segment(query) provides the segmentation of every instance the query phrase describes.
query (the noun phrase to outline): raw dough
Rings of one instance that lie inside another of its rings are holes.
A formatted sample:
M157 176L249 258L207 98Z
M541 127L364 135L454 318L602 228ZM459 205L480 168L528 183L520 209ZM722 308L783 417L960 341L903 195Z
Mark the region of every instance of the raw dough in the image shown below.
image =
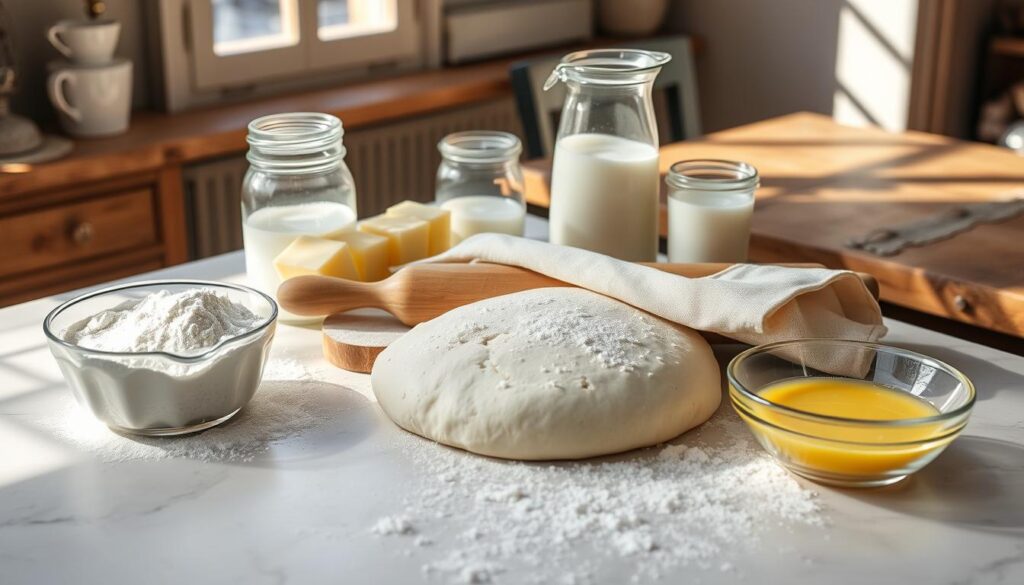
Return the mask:
M376 360L371 377L373 389L384 412L402 428L439 442L489 456L516 459L574 459L614 453L664 442L706 421L718 407L721 397L719 369L707 342L692 330L672 324L602 295L576 288L547 288L506 295L464 306L418 326L385 349Z

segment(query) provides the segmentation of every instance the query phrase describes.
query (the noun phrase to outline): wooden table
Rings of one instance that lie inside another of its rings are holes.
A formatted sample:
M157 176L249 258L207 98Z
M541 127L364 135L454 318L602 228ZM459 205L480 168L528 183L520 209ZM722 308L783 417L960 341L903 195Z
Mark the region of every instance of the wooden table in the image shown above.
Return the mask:
M897 225L933 214L956 204L1004 198L1016 191L1024 197L1024 159L1004 149L917 132L894 134L877 129L845 127L820 114L797 113L711 134L701 140L669 144L661 148L661 173L677 160L700 158L744 160L756 166L763 177L753 220L750 256L754 262L807 261L872 273L880 282L882 299L899 306L1024 338L1024 215L998 224L985 224L943 241L905 250L896 256L882 257L847 248L844 242L878 227ZM548 207L549 161L537 161L526 164L528 202L539 207ZM662 236L666 233L664 192L662 196Z

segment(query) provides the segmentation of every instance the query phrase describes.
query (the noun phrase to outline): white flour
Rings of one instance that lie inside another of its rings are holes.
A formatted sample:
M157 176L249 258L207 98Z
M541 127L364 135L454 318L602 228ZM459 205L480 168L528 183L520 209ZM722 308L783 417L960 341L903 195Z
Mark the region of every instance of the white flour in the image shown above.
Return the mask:
M178 437L153 438L137 436L127 437L113 432L70 399L56 416L43 422L58 437L79 448L93 453L104 462L182 458L207 461L216 460L251 461L278 442L330 422L339 412L325 406L337 392L335 387L319 383L300 362L290 359L271 359L266 366L262 383L254 398L236 417L220 426L197 434Z
M244 306L209 288L195 288L176 293L158 291L138 300L130 300L71 325L62 335L65 340L82 347L104 351L127 352L163 351L178 354L192 354L215 345L224 339L250 331L262 320Z
M544 320L524 321L522 329L526 335L556 347L578 347L583 349L597 362L606 368L630 372L639 368L651 351L645 347L643 339L629 335L620 324L600 318L588 312L582 307L577 306L563 312L546 315ZM656 335L655 330L647 316L637 312L635 318L639 323L640 330L645 336ZM554 299L548 299L538 304L551 304Z
M767 527L779 524L822 524L821 515L813 493L804 489L749 438L749 432L729 413L720 413L714 421L685 437L685 444L650 449L590 463L528 464L482 458L409 437L409 447L423 480L400 514L382 518L370 532L410 547L422 546L415 541L428 539L433 545L421 570L436 581L463 583L588 583L607 580L599 565L585 563L585 557L617 557L629 567L633 582L655 580L680 565L703 570L732 571L732 557ZM725 440L706 441L707 430L720 431Z
M399 534L404 535L415 534L415 530L407 518L400 516L388 516L379 519L371 530L376 534L381 535L394 535Z
M543 342L554 347L571 347L580 348L602 367L626 372L636 370L650 353L644 346L644 340L626 333L620 324L608 321L592 314L579 305L562 312L546 313L543 319L537 319L533 313L515 317L516 322L509 329L517 331L539 342ZM476 343L486 345L496 336L486 325L471 321L462 323L447 340L447 347L451 349L461 344ZM637 312L635 318L643 335L647 336L656 334L649 317ZM555 299L547 298L534 302L535 306L551 305ZM556 365L542 371L560 370ZM490 309L484 308L483 313L491 313Z

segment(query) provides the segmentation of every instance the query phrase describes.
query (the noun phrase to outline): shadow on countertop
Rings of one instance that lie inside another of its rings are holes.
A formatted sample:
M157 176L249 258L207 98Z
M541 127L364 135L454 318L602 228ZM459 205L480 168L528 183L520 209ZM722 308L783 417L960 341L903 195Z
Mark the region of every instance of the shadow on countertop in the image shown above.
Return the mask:
M923 519L955 524L982 530L1024 535L1024 506L1021 499L1024 494L1024 446L1005 441L973 436L962 436L949 446L943 454L928 466L899 484L883 488L860 490L844 490L845 494L860 501Z

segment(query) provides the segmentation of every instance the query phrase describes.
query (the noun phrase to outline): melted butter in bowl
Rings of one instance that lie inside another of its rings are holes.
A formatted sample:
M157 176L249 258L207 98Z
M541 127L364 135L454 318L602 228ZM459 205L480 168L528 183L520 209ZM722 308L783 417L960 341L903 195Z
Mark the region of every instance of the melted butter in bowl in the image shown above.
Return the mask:
M965 376L950 366L914 352L873 343L836 340L804 340L757 346L737 356L728 367L731 403L759 441L784 466L798 474L822 483L854 487L880 486L895 483L932 461L960 433L967 421L974 399L974 387ZM824 354L830 355L829 364L848 364L829 371L816 370L810 363L819 364Z

